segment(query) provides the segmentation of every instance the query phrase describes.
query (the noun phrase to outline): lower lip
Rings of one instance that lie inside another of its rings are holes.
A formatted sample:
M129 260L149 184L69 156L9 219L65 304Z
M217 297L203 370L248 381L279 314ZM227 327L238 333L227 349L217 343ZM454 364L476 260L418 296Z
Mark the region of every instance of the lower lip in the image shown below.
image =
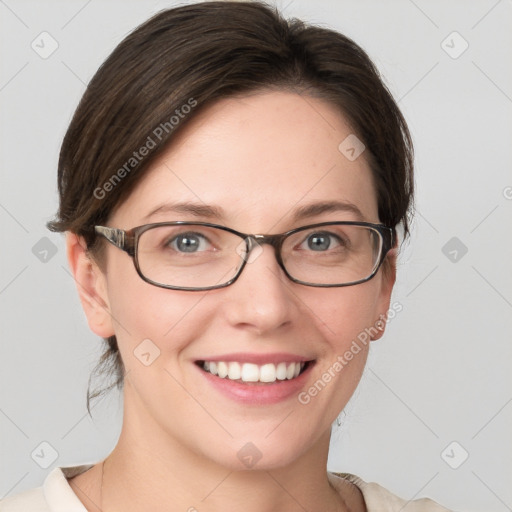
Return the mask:
M314 366L314 362L309 362L308 367L297 377L293 379L280 381L277 380L272 383L245 383L231 380L227 378L221 378L205 371L196 364L198 370L210 384L230 399L246 404L265 405L279 403L297 395L304 386L312 367Z

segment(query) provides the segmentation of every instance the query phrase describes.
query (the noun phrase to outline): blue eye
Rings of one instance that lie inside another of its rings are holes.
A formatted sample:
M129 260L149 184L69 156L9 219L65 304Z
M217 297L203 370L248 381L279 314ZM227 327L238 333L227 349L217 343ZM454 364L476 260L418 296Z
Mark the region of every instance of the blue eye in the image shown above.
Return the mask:
M190 253L202 251L206 250L206 247L208 243L206 237L198 233L191 232L187 233L182 233L176 236L168 241L167 245L173 249L179 252Z
M308 248L313 251L322 252L336 247L341 245L340 243L341 241L339 237L331 233L325 232L317 232L309 235L306 240Z
M316 251L320 250L321 251L328 249L331 244L330 237L323 234L316 234L309 236L307 240L308 246L312 250Z

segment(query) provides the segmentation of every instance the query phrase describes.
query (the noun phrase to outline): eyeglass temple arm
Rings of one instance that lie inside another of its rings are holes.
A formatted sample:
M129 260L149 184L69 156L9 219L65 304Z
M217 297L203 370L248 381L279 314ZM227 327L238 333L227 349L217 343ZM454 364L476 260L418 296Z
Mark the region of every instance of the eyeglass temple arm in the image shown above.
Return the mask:
M111 243L120 249L125 250L125 233L122 229L100 226L95 226L95 232L101 235L107 239Z
M390 250L394 248L397 243L398 239L395 228L390 228L389 245L390 246L386 249L389 250Z

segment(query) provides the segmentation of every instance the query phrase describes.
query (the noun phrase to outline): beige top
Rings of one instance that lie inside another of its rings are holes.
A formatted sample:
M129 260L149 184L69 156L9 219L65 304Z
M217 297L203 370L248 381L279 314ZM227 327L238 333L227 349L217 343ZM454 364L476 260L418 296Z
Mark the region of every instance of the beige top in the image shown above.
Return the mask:
M86 471L91 468L94 464L86 465L54 468L48 475L41 487L34 488L0 500L0 512L87 512L87 510L71 488L67 480ZM356 485L362 492L368 512L451 512L430 499L421 499L409 501L397 497L376 483L367 483L355 475L344 473L332 473L338 477L346 479Z

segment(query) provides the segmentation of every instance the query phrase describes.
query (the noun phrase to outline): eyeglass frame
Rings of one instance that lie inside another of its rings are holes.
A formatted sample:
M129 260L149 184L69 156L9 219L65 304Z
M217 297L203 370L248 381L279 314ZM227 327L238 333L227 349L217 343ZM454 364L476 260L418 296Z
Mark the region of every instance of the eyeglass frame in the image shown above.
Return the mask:
M286 275L292 282L306 286L327 288L351 286L369 281L377 274L387 254L394 246L396 242L396 233L395 229L385 225L359 221L344 221L324 222L298 227L281 234L246 234L225 226L206 222L168 221L141 225L127 230L97 225L93 226L95 233L102 236L113 245L125 252L131 257L138 275L146 282L158 287L183 291L204 291L223 288L231 285L239 278L248 261L251 250L257 245L268 244L274 248L274 254L279 265ZM222 284L205 287L182 287L161 284L151 280L142 273L138 259L138 247L140 236L145 232L153 228L161 226L172 226L174 225L190 225L210 227L223 230L242 238L246 244L247 252L240 267L233 278ZM282 259L281 250L285 239L297 232L312 228L322 227L328 225L348 225L372 228L380 234L382 241L381 252L379 260L373 271L368 277L352 282L340 284L315 284L299 280L290 275L286 268Z

